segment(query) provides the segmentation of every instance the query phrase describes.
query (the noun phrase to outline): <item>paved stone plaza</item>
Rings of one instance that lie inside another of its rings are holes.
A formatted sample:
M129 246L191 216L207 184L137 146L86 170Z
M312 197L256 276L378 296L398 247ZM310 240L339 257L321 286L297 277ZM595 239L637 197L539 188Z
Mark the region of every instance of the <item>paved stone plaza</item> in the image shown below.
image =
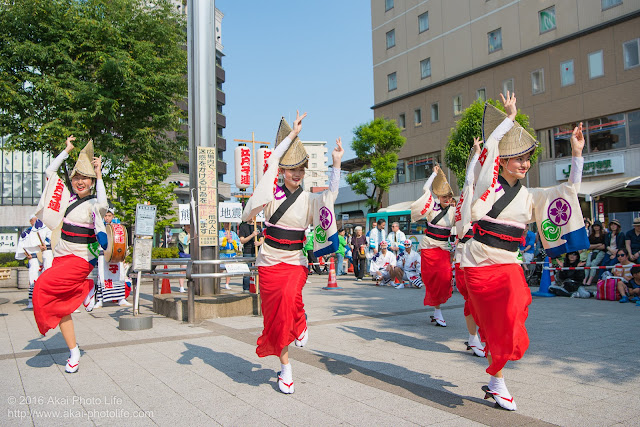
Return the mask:
M371 286L372 282L339 278L338 283L344 290L325 291L327 276L313 276L303 292L311 330L307 348L290 348L296 392L287 396L278 391L275 374L280 365L276 357L259 359L254 352L263 319L253 316L209 320L191 325L155 315L152 330L129 332L118 330L118 316L132 312L110 304L91 313L73 314L79 344L83 351L78 374L63 373L68 351L58 329L40 338L31 311L26 309L27 291L0 290L0 424L5 425L261 425L323 426L328 425L394 426L407 425L552 425L583 426L638 425L640 418L640 381L637 368L640 340L632 330L640 321L640 306L612 302L563 298L533 298L527 325L532 343L522 361L510 362L504 372L508 386L518 405L516 413L495 409L480 389L487 381L486 360L472 356L463 343L468 338L462 312L463 301L459 292L442 308L448 327L439 329L428 322L431 311L422 307L423 290ZM151 314L151 284L142 284L143 314ZM232 292L240 292L241 284L232 282Z

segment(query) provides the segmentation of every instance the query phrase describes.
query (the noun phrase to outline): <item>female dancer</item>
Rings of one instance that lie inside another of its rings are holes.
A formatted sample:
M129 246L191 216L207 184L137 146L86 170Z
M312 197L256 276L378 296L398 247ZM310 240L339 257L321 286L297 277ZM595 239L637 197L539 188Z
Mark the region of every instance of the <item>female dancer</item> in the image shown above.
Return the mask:
M432 174L423 187L424 195L411 205L411 218L413 223L426 216L427 222L425 233L420 243L421 255L421 274L425 289L424 305L435 306L435 311L431 319L438 326L447 327L440 308L452 295L452 275L449 238L454 221L454 208L455 202L452 191L440 167L436 164Z
M256 263L259 273L264 329L257 342L256 354L261 357L272 355L280 357L281 370L278 374L279 389L285 394L294 393L292 370L288 355L288 345L294 341L296 346L303 347L308 339L308 334L302 294L308 273L307 260L302 251L305 239L305 230L321 212L321 222L315 229L315 241L323 243L333 238L336 244L327 253L337 250L337 228L334 236L329 236L330 221L335 228L335 215L331 210L338 193L341 161L344 151L339 137L332 154L333 166L328 190L322 193L305 192L301 187L309 157L297 136L301 129L301 122L307 116L297 114L291 130L283 118L279 129L275 149L268 161L268 168L245 208L242 219L246 221L264 209L265 218L264 243L260 248ZM284 187L276 185L279 172L284 176Z
M460 266L460 261L465 244L473 237L473 232L471 228L471 213L470 206L473 193L474 183L474 175L475 169L481 150L480 146L483 142L478 138L474 138L473 151L473 155L468 164L465 181L461 196L459 202L456 207L455 222L455 227L457 238L457 242L454 254L455 264L455 276L456 286L465 300L463 312L469 335L468 341L466 342L467 350L471 350L475 356L481 357L485 357L484 345L482 343L477 334L477 326L472 314L472 308L468 294L463 270Z
M551 189L528 189L520 184L530 167L530 155L538 143L520 126L512 130L517 111L515 95L508 94L506 99L501 96L508 117L491 105L486 105L483 121L486 133L492 131L483 148L479 161L482 166L475 188L471 206L471 221L478 221L474 226L474 237L466 243L461 260L474 317L484 340L489 366L486 371L491 375L488 385L483 387L486 399L491 397L503 408L516 411L516 404L505 385L502 370L508 360L519 360L528 348L529 340L525 326L531 295L518 260L518 247L528 223L541 218L548 196L560 191L569 202L578 203L574 184L580 183L583 163L582 154L584 143L581 124L575 128L571 136L572 164L569 182ZM585 239L581 212L573 212L574 218L570 213L567 219L573 226L579 216L578 233ZM564 219L557 224L546 223L549 229L565 237L562 227L566 225Z
M93 144L91 140L80 154L77 162L70 175L72 190L62 222L60 238L54 248L54 258L52 267L42 273L37 282L33 296L34 314L40 333L44 335L49 330L58 326L70 350L70 355L65 369L68 374L78 372L80 353L76 340L71 313L83 302L87 311L93 310L95 288L93 280L87 278L97 263L98 243L106 250L107 238L102 216L109 209L101 172L101 158L93 156ZM70 136L66 141L66 148L47 168L46 173L49 183L62 182L52 177L73 149L74 136ZM60 200L54 195L50 200L46 200L49 193L43 190L41 204L50 207L57 202L60 209ZM56 229L59 224L46 224L52 229ZM97 197L90 195L95 185ZM42 216L42 209L38 213ZM63 194L62 190L57 194Z

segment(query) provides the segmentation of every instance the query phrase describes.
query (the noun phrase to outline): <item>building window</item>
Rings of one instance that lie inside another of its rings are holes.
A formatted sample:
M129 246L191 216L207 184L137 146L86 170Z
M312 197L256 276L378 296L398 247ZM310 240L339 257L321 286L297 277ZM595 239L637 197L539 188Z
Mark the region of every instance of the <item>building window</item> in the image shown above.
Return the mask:
M453 98L453 112L454 116L457 116L461 114L463 109L462 106L462 95L458 95Z
M429 25L428 12L426 12L418 16L418 19L419 33L421 33L428 30L429 29Z
M316 167L317 169L317 163L313 163L312 162L311 167L315 169Z
M385 0L385 12L390 10L390 9L394 8L394 0Z
M392 91L397 89L397 83L396 72L395 72L388 75L388 91Z
M603 11L610 8L617 6L623 3L623 1L621 0L601 0L601 4L602 8Z
M406 126L406 118L404 113L400 113L398 117L398 123L397 121L398 126L400 129L404 129Z
M386 33L386 45L387 49L391 48L395 46L395 31L394 29Z
M532 94L536 94L543 93L545 89L544 84L544 73L543 69L532 71L531 76L532 90Z
M587 121L587 132L590 152L596 152L622 148L626 147L626 127L625 114L614 114L605 116Z
M420 60L420 65L421 79L423 79L431 76L431 69L430 58L428 58L421 61Z
M312 160L313 159L317 158L317 154L316 153L312 153L311 156Z
M603 50L598 51L588 54L589 77L591 79L604 76Z
M636 110L638 111L631 112L627 114L628 131L629 135L629 140L631 145L640 144L640 110Z
M403 163L404 167L404 182L408 182L420 180L428 178L433 173L433 167L436 163L440 163L440 152L434 152L436 153L431 153L404 159ZM400 162L398 162L398 167L400 167ZM401 172L398 172L398 177Z
M627 69L634 68L640 64L639 45L639 39L635 39L624 43L623 46L624 68Z
M223 136L223 128L221 127L217 127L217 136L222 138Z
M486 90L485 88L481 88L476 91L476 99L480 99L482 102L486 102Z
M561 78L561 86L566 86L571 85L575 83L574 68L574 60L570 60L560 64Z
M439 121L439 105L438 103L434 103L432 104L431 105L431 122L435 122Z
M0 137L0 163L3 167L0 170L0 182L2 185L2 189L0 193L0 205L23 205L34 206L38 204L43 188L46 183L45 171L51 161L51 156L40 152L30 152L10 151L6 149L7 142L5 138Z
M396 174L395 181L398 183L402 183L406 182L407 174L406 176L405 169L405 161L403 160L398 160L396 168Z
M419 108L414 110L414 125L417 126L421 125L422 121L421 113L421 109Z
M513 78L503 81L502 86L502 92L505 97L507 96L507 92L510 92L512 95L514 91L514 82Z
M556 22L555 5L539 12L539 28L540 34L542 34L552 30L556 29Z
M571 148L570 139L573 130L577 123L572 123L553 128L553 138L554 156L555 158L566 157L571 157Z
M495 30L488 33L488 49L489 53L491 53L502 49L502 44L501 27Z
M179 173L188 174L189 174L189 165L187 164L178 164L177 167Z

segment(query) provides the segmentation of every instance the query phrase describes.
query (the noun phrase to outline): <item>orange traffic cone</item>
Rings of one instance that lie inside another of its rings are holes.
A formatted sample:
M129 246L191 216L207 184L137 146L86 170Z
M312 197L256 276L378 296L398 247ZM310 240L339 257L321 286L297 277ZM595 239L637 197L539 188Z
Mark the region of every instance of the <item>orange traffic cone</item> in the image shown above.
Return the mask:
M249 292L254 294L256 293L255 280L254 276L251 276L250 279L250 287Z
M170 295L171 291L170 284L170 280L165 278L166 279L162 279L162 281L161 294L165 294L169 293ZM165 265L164 269L167 269L167 265Z
M330 258L329 271L328 284L327 286L322 288L322 289L329 290L338 290L343 288L337 286L335 268L334 261L333 257Z

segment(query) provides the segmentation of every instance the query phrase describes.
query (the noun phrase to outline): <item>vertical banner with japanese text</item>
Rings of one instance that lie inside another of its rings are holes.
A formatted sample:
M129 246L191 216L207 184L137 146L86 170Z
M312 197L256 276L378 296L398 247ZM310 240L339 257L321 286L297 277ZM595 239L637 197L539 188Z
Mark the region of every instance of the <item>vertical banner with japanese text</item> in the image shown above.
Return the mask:
M197 169L198 191L198 206L199 246L218 246L218 233L217 210L218 197L217 190L217 149L214 147L207 147L197 146Z

